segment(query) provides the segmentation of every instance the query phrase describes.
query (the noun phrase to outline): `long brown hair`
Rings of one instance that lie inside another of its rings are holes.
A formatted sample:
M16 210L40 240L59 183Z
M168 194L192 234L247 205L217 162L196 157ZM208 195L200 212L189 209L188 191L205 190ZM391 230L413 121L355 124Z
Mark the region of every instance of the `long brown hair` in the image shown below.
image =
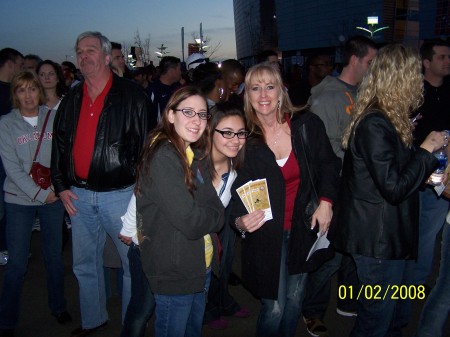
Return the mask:
M137 168L137 181L135 191L137 195L140 191L140 185L143 179L148 176L150 168L151 161L154 155L161 145L170 142L179 156L183 167L185 184L190 192L194 191L195 187L193 182L194 178L194 174L191 169L186 154L186 148L183 140L176 131L174 125L168 120L169 111L177 109L182 102L188 98L194 96L200 96L205 102L206 107L207 105L206 99L202 94L198 88L191 86L187 86L181 88L174 93L169 100L157 126L149 135ZM210 148L209 133L209 128L207 124L205 131L197 142L191 144L191 148L198 149L201 153L200 159L205 157Z

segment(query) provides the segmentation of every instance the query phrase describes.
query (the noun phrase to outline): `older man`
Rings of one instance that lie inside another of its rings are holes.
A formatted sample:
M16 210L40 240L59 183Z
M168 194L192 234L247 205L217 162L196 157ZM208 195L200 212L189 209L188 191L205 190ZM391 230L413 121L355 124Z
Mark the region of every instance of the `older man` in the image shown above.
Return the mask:
M121 242L118 237L122 224L120 217L125 213L128 202L132 196L135 179L136 164L147 134L151 126L149 121L150 103L146 95L138 85L114 75L110 69L111 57L111 42L99 32L84 32L78 36L75 47L78 65L84 80L69 92L61 103L55 119L53 138L52 169L53 185L72 220L73 260L73 269L79 284L82 325L71 333L71 337L81 337L90 335L107 323L108 317L103 272L103 251L106 235L110 236L118 249L124 270L122 298L122 317L124 316L130 297L130 276L127 255L128 247Z

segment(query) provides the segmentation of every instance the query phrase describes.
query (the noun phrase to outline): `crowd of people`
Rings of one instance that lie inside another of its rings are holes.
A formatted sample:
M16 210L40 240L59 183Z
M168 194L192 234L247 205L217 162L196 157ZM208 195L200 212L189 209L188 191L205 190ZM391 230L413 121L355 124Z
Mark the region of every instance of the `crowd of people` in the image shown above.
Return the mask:
M125 64L121 46L98 32L82 32L74 43L78 67L67 61L60 64L8 48L0 49L0 264L5 266L0 295L0 337L13 337L20 320L22 291L27 269L31 234L37 218L42 238L49 311L62 326L72 321L64 295L63 234L70 222L74 273L79 285L80 326L70 333L71 337L93 336L109 323L107 304L109 277L105 277L111 253L117 256L122 329L120 337L144 337L149 319L154 315L154 335L158 337L201 336L204 324L213 329L228 329L227 315L245 319L252 313L228 291L234 258L241 258L240 282L261 302L254 334L259 337L294 337L302 318L311 337L330 337L324 317L330 303L332 275L337 274L338 286L353 295L338 297L336 313L357 318L350 337L401 336L410 319L413 299L426 300L417 327L416 337L442 336L450 307L449 257L450 231L449 200L441 195L449 179L445 174L439 190L428 179L440 163L434 152L448 149L450 122L450 46L442 41L425 41L419 51L399 44L380 46L365 36L350 37L343 48L342 70L335 74L329 55L311 55L307 61L307 75L293 84L285 81L276 51L266 51L259 55L258 63L245 71L237 60L226 60L219 65L198 54L189 55L184 72L179 58L163 56L158 67L131 69ZM428 285L436 240L442 232L440 271L434 287ZM241 240L241 256L235 256L236 238ZM253 191L246 183L265 182ZM311 249L318 240L322 246L317 250Z

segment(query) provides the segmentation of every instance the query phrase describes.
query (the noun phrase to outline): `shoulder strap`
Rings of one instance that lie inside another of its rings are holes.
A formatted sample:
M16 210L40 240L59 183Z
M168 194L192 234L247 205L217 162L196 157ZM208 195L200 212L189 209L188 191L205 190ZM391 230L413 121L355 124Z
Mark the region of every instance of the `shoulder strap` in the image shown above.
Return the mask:
M38 142L38 143L33 160L33 162L35 162L37 158L37 156L39 152L42 141L43 135L45 131L46 127L51 111L51 109L50 108L46 115L42 129L40 135Z
M316 200L319 200L314 181L312 174L310 163L311 154L310 152L308 138L307 136L305 123L303 123L301 127L301 144L303 152L305 156L306 169L308 170L308 174L311 181L312 189L313 192L316 198Z

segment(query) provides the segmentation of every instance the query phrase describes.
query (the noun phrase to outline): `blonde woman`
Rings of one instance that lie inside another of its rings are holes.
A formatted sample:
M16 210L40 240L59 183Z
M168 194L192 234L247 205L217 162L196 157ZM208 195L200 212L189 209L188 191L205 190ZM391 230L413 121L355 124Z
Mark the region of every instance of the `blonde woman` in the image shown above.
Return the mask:
M408 285L408 274L412 262L417 256L418 214L418 189L433 171L438 162L432 153L448 142L444 133L431 132L418 149L413 149L412 125L409 118L412 112L418 108L422 101L422 80L420 59L417 52L401 45L394 44L382 48L372 63L361 84L352 120L343 138L343 145L346 150L343 167L343 193L339 200L343 206L338 213L338 227L335 245L344 251L351 253L355 261L360 282L364 285L363 292L369 289L387 296L378 300L373 296L358 296L358 315L351 336L387 336L399 331L407 323L409 315L403 312L405 301L394 301L392 297L394 289L390 292L390 287Z
M337 195L340 165L340 161L333 152L323 124L319 117L305 110L300 112L292 105L284 87L278 68L268 63L262 63L251 68L246 75L244 99L247 129L251 132L246 144L244 164L239 172L232 189L236 201L232 209L232 218L236 227L242 234L242 282L253 294L261 299L261 306L256 329L256 337L290 337L295 335L304 294L304 287L307 276L305 265L306 255L302 255L301 249L305 246L303 240L311 230L306 227L311 225L323 234L327 233L333 213L332 206ZM266 178L270 199L273 219L266 221L263 211L258 210L248 214L243 204L236 193L236 189L249 181ZM315 184L320 203L312 217L311 224L306 222L303 215L313 194L313 187L308 172L308 166L314 172ZM303 131L309 141L311 158L307 158L303 145Z

